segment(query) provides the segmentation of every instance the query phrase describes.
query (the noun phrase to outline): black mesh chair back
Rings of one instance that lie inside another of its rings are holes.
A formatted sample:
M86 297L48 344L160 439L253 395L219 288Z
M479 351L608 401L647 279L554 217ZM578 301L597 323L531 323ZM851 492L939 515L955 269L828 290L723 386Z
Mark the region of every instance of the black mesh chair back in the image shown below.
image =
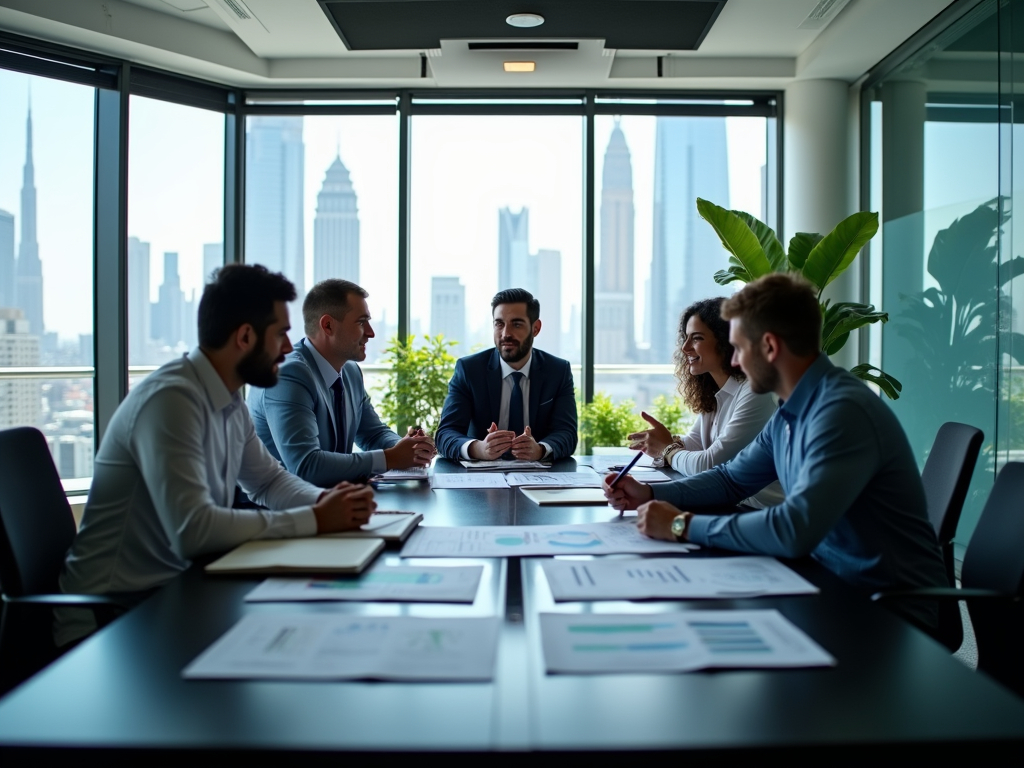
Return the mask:
M66 555L76 533L74 519L44 436L35 428L21 427L0 431L0 559L0 589L9 597L59 592L58 579Z
M955 569L953 541L970 484L983 439L983 431L969 425L955 422L947 422L940 427L922 473L929 517L934 528L944 561L948 586L955 587ZM951 602L941 602L939 606L939 625L936 638L954 652L962 644L963 630L959 606Z
M1024 463L1012 462L1005 465L999 473L966 551L961 573L961 583L965 590L978 589L991 590L1009 597L1005 600L969 600L968 605L978 647L978 667L1024 696L1024 614L1020 598L1024 597Z

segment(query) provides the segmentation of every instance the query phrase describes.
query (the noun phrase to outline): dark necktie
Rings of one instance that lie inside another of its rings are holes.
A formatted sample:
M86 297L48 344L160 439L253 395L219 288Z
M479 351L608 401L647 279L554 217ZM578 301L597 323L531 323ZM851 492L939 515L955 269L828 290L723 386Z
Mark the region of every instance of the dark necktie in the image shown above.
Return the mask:
M509 405L508 430L512 431L517 436L523 434L525 428L524 419L523 392L520 385L520 382L524 375L520 372L513 372L511 375L513 383Z
M337 435L336 452L347 452L347 446L345 442L344 423L345 404L344 403L344 394L340 375L332 385L331 389L334 395L334 409Z

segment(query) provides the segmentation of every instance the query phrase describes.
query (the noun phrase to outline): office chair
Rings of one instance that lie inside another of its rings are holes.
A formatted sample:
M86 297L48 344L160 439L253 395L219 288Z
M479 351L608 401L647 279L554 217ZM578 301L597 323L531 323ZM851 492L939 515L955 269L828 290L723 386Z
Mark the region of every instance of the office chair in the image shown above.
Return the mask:
M98 626L107 625L120 611L118 601L103 596L61 594L57 580L76 531L75 522L44 436L35 428L21 427L0 431L0 551L0 595L3 605L0 621L0 693L14 687L60 655L52 638L53 608L59 606L85 607L93 610Z
M978 650L978 668L1020 695L1024 696L1024 616L1024 475L1024 463L1010 461L1000 471L966 550L961 575L962 589L942 588L886 591L872 596L876 600L936 600L955 605L958 600L966 600L976 638Z
M927 510L941 549L946 569L948 586L955 587L955 571L953 541L983 440L983 431L970 425L948 421L940 427L922 473L922 479L927 501ZM962 643L963 631L959 607L955 602L942 602L939 607L939 627L934 636L952 651L956 651Z

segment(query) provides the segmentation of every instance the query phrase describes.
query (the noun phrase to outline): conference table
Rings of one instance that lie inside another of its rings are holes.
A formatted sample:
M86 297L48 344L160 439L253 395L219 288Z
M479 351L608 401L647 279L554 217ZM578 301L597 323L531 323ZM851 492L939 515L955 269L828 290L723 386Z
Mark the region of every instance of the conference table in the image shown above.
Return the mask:
M338 753L435 752L455 757L543 752L594 753L607 751L684 752L690 757L748 754L755 749L803 757L820 752L866 756L874 753L971 757L1021 755L1024 742L1024 701L952 658L944 648L807 558L785 563L821 589L817 595L719 600L554 603L538 557L441 561L484 564L484 575L474 604L370 603L244 603L243 598L261 579L207 576L197 564L0 701L0 755L25 758L41 750L89 749L108 759L129 759L162 749L192 755L274 751L337 761ZM182 679L182 669L247 613L279 611L396 616L500 616L502 620L495 675L489 683L219 681ZM651 613L730 608L775 608L837 659L835 667L791 670L736 670L674 674L548 675L541 650L538 613L551 611ZM517 489L432 490L426 482L380 485L379 507L423 512L427 526L597 523L617 516L609 507L538 507ZM434 472L462 472L461 466L438 460ZM399 564L398 547L383 552L384 562ZM572 459L556 463L555 471L574 471ZM690 557L721 555L701 550Z

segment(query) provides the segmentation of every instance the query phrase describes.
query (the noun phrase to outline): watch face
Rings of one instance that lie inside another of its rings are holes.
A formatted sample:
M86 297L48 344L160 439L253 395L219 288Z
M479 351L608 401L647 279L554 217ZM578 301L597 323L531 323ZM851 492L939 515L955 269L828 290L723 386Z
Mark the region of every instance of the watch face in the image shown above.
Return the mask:
M681 514L673 519L671 526L671 531L674 536L679 537L683 534L685 527L685 519Z

